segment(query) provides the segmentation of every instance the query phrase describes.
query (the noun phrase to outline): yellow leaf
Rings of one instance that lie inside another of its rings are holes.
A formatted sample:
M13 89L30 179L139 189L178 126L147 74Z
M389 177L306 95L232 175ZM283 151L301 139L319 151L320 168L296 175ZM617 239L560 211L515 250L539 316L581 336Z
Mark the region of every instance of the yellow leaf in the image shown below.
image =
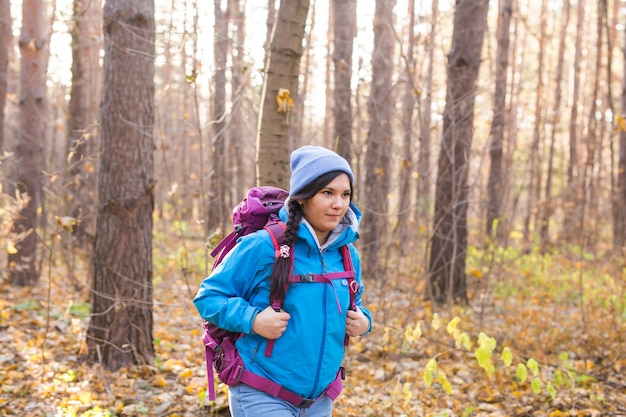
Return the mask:
M290 91L288 89L280 88L276 97L277 105L278 106L277 111L279 113L286 113L294 105L294 101L290 95Z
M458 317L454 317L448 324L446 329L447 333L451 335L452 337L456 339L456 337L459 333L459 331L457 327L460 322L460 318Z
M157 385L161 387L165 387L167 386L167 382L166 381L163 377L162 375L156 375L155 379L156 385Z
M507 347L505 347L502 352L501 354L501 358L505 364L506 366L510 366L512 362L512 354L511 350Z
M403 386L402 393L403 399L403 403L405 408L409 406L410 400L412 399L413 395L411 388L411 383L406 382Z
M64 217L55 216L55 219L56 223L63 227L66 231L71 232L73 231L73 226L75 226L78 222L79 221L75 218L70 216L62 216Z
M78 393L78 398L81 403L86 404L91 404L93 401L93 395L91 392L87 391L82 391Z
M434 313L431 324L434 330L438 330L440 328L441 322L439 317L437 313Z
M382 339L382 344L385 345L389 342L390 336L390 330L392 330L388 327L385 327Z
M405 330L405 340L410 343L414 343L421 337L422 333L420 322L419 322L412 328L411 326L407 326Z
M17 253L18 251L16 247L15 246L14 242L8 239L7 240L7 253L12 255Z
M481 278L483 277L483 273L479 270L476 268L472 267L470 270L471 274L475 276L475 277L480 279Z
M429 386L430 386L438 373L438 366L436 360L437 359L431 358L428 362L425 368L424 373L424 381L428 387Z
M451 393L451 385L445 373L446 372L440 371L437 377L437 380L445 391L449 394Z
M192 376L192 372L191 369L187 368L185 368L181 373L180 371L179 377L184 378L186 378Z

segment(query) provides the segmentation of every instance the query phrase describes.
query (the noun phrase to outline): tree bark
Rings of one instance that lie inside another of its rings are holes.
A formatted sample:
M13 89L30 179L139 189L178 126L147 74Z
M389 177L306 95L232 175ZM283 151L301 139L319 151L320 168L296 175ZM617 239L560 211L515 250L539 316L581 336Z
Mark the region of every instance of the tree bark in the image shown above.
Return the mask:
M101 115L102 125L98 195L98 213L93 262L93 312L87 335L89 360L100 362L109 369L116 370L124 366L151 363L154 357L153 337L152 240L154 197L153 163L154 95L154 71L155 9L153 0L107 0L104 7L103 26L105 45L103 91Z
M37 245L36 229L40 222L40 215L43 211L44 199L41 177L44 170L45 159L44 153L46 115L46 76L47 40L44 21L45 5L41 0L24 0L22 4L23 22L19 40L21 55L20 92L20 133L16 151L17 169L17 189L21 195L28 196L28 201L21 209L11 228L11 232L24 237L15 244L17 251L8 256L8 271L12 285L24 286L36 283L40 277L36 267Z
M241 0L229 0L229 6L232 25L233 43L231 50L233 64L231 98L232 106L229 133L229 161L233 171L229 177L232 179L231 195L227 207L232 207L243 197L246 188L253 184L247 182L246 169L243 156L244 149L248 148L244 138L248 136L245 132L245 118L242 108L248 86L250 70L245 58L246 19L245 10L242 6Z
M259 116L256 151L257 184L272 185L288 189L289 179L289 144L290 114L298 89L298 79L300 72L300 59L302 55L302 42L304 36L309 5L309 0L282 0L280 6L272 35L269 57L266 62L265 76L261 100L262 107Z
M540 234L542 245L547 244L549 237L549 225L555 206L552 196L552 189L554 166L554 159L556 144L556 131L560 121L560 107L562 95L562 81L564 62L565 46L565 42L569 20L569 0L564 0L560 35L559 42L559 48L556 73L554 84L556 86L551 125L551 131L548 160L548 169L546 177L544 197L544 202L542 206Z
M400 157L399 178L399 193L398 212L394 235L401 256L404 257L408 252L409 232L413 229L409 226L411 218L411 190L413 167L413 143L414 139L413 128L413 116L416 105L416 97L419 93L415 83L416 64L414 54L415 33L414 29L415 23L415 0L409 0L407 13L409 18L406 56L403 58L405 66L403 77L404 81L404 96L402 102L402 118L401 122L403 138L402 143L402 153Z
M584 138L586 154L584 167L582 171L581 187L579 192L581 197L581 216L579 220L579 225L581 232L578 236L578 243L583 247L594 243L597 238L596 226L598 185L596 184L599 179L596 174L599 154L601 153L601 133L602 127L596 115L603 112L598 105L601 100L601 79L603 60L603 20L602 1L599 1L598 6L596 25L595 52L594 72L591 76L593 80L591 86L591 95L588 99L590 104L588 112L587 132Z
M77 242L81 245L85 243L87 234L93 236L94 232L96 214L93 209L97 197L94 192L96 188L96 157L98 133L98 115L101 80L101 73L99 64L100 54L99 37L94 36L99 32L102 11L100 3L95 1L73 0L73 17L70 30L72 38L72 83L70 92L67 147L69 153L68 162L68 190L66 198L69 215L78 220L78 224L74 227L73 232Z
M227 63L229 38L228 34L229 26L229 17L221 5L221 0L214 0L214 13L215 19L213 48L215 72L212 99L212 130L213 138L211 142L212 170L210 178L210 189L208 207L207 229L209 234L216 228L226 228L225 222L229 220L225 203L226 184L227 180L225 163L226 121L226 67Z
M527 240L532 240L531 233L536 232L537 228L532 226L538 224L538 217L534 214L541 209L536 206L541 204L541 188L542 180L540 144L544 133L543 107L544 99L544 63L546 46L547 4L547 0L542 0L539 34L539 50L537 56L537 83L535 93L535 101L534 118L533 137L529 159L528 190L528 203L526 207L526 214L524 220L524 235Z
M580 232L579 228L580 210L581 205L579 192L582 173L580 169L579 152L579 128L578 128L581 76L582 54L584 46L582 43L582 36L585 24L585 3L579 0L577 10L577 21L575 41L575 48L573 68L574 68L572 97L571 98L572 106L570 110L569 135L569 156L567 168L567 187L565 191L564 204L563 236L568 240L574 237L579 236Z
M389 190L391 177L390 166L392 135L391 119L393 114L394 100L392 77L393 77L395 36L393 30L393 10L396 0L377 0L374 18L374 47L372 55L372 80L370 96L368 102L369 130L366 142L367 151L365 158L365 167L366 173L364 197L368 214L368 219L363 229L363 252L364 264L371 276L377 276L382 272L384 257L380 253L388 237L388 223L387 219Z
M614 224L613 233L613 248L616 253L626 251L626 213L626 123L624 123L626 112L626 66L624 66L623 71L622 89L621 94L622 121L619 132L619 151L617 165L617 183L616 194L613 199ZM626 49L622 49L623 53L624 61L626 61ZM626 25L623 34L626 41ZM626 252L621 255L626 257Z
M334 20L333 25L334 40L333 44L334 84L333 102L334 106L334 131L331 142L336 151L348 161L352 161L352 129L353 125L352 114L352 91L351 87L352 75L353 46L356 33L357 16L356 11L356 0L333 0L332 4Z
M468 173L472 138L476 85L486 24L488 0L459 0L456 4L451 50L448 56L446 105L444 111L443 141L439 157L432 239L429 268L429 290L431 299L440 304L453 301L459 303L467 302L465 266L467 247Z
M425 85L423 97L424 97L420 123L420 144L417 165L418 181L417 179L416 206L415 218L419 229L427 229L427 220L429 216L431 204L431 134L433 89L434 67L434 60L437 34L439 5L437 0L433 0L431 11L431 29L427 43L427 49L428 63L424 81Z
M10 0L0 0L0 152L4 151L4 133L5 109L7 90L8 72L9 54L12 37L12 20L10 6Z
M513 0L499 0L499 14L497 34L497 44L494 100L490 147L490 166L488 182L488 194L486 232L488 237L494 236L497 229L497 223L501 216L501 207L503 199L503 153L505 118L509 47L510 41L510 25L513 8Z
M333 137L335 129L335 101L334 97L335 93L335 74L336 68L334 64L334 57L336 50L336 44L337 40L335 32L336 19L335 0L329 0L328 16L327 49L325 71L325 108L323 128L323 145L332 149L338 150L337 139ZM339 7L346 3L351 3L350 0L346 2L341 1Z
M304 61L300 64L301 68L299 82L298 92L294 101L294 107L292 112L290 112L290 129L289 148L294 149L309 143L304 137L305 113L305 102L310 87L311 73L311 46L316 23L316 9L315 0L309 9L311 9L308 20L309 26L304 35L305 39L302 54Z

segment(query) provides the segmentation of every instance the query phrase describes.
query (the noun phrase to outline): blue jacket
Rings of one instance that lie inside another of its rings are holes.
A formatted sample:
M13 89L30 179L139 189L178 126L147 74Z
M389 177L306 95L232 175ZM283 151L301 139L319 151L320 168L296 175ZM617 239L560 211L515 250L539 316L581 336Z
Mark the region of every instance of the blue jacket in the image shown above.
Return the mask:
M275 251L267 230L262 230L243 237L222 262L202 283L194 300L197 310L203 319L225 329L246 334L235 344L248 370L267 378L305 398L317 398L334 379L341 365L344 354L344 338L346 330L346 316L350 301L347 280L334 280L333 285L321 283L290 283L282 308L291 315L286 331L275 343L271 357L264 356L267 339L252 333L252 324L257 313L269 306L270 276L275 258ZM339 272L344 270L340 247L349 244L357 281L361 287L356 299L357 304L370 321L370 331L372 322L371 313L361 303L362 286L360 260L357 250L351 243L357 240L361 213L352 203L347 214L324 245L320 246L308 223L303 219L294 248L294 274ZM287 212L284 206L278 216L286 223Z

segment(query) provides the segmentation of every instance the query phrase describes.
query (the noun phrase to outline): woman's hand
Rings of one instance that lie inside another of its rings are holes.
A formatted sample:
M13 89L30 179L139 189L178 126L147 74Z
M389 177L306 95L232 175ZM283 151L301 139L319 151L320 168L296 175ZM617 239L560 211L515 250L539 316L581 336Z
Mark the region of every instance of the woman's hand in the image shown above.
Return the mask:
M253 322L252 330L256 334L266 338L267 339L277 339L282 336L286 329L290 318L290 314L281 309L278 313L270 305L267 308L257 314Z
M358 336L364 334L368 330L370 325L369 320L357 305L356 311L350 310L349 309L347 313L346 330L347 335L351 337Z

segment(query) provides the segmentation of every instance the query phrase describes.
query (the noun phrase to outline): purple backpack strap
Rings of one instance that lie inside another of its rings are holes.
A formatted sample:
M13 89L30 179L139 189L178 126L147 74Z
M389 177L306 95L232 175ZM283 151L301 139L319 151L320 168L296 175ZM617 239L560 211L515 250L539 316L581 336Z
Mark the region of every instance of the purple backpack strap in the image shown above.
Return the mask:
M203 336L203 340L205 347L206 362L208 383L209 397L209 401L215 401L216 398L214 382L213 365L213 360L214 356L213 353L217 345L216 341L208 334L206 321L203 325L205 330Z
M211 251L210 255L214 258L218 256L213 265L213 269L222 261L225 256L235 245L239 236L238 232L232 232L221 240L217 246Z
M276 217L271 219L267 223L264 228L269 234L275 250L275 257L279 257L281 243L283 242L286 225ZM275 298L273 294L270 294L270 304L275 311L280 311L281 307L281 302ZM269 339L266 346L265 356L269 358L272 354L275 341L274 339ZM291 251L290 256L293 260L293 251Z
M336 399L342 390L343 385L342 381L345 377L345 372L342 366L338 372L336 378L329 384L321 395L314 399L307 399L266 378L262 377L244 369L242 370L239 381L251 387L288 402L297 407L304 408L310 407L316 401L326 394L332 400Z

